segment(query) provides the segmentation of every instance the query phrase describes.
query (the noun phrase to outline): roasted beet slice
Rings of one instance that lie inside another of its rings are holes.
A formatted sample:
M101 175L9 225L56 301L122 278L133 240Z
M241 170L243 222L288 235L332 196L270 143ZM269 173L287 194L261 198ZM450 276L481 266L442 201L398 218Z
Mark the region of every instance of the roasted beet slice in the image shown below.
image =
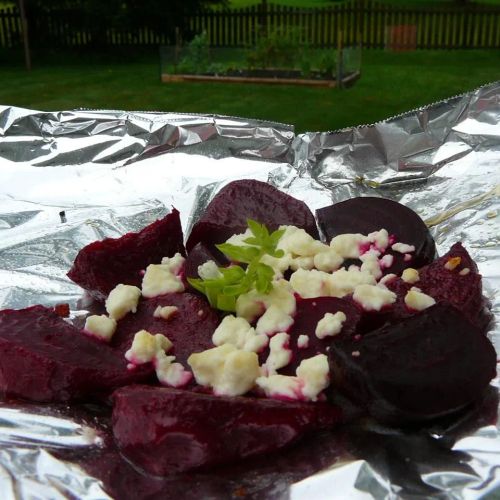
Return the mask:
M113 431L116 442L126 457L139 467L154 475L165 475L197 468L232 462L251 456L265 454L281 448L296 440L308 431L331 426L340 421L341 413L336 407L323 403L286 403L274 400L242 397L220 397L166 388L157 388L146 386L130 386L114 392Z
M355 401L365 406L372 415L378 419L398 424L423 421L453 412L479 399L495 374L496 368L496 354L491 342L454 307L441 302L394 325L387 325L366 335L360 339L343 338L332 344L330 354L332 383Z
M178 252L184 255L183 236L178 210L174 209L162 219L156 221L137 233L128 233L117 239L109 238L89 244L82 249L78 254L71 269L67 274L70 279L85 289L96 299L103 300L115 286L119 283L140 286L142 279L141 273L150 263L159 263L163 257L170 257Z
M34 306L26 309L0 311L0 389L9 395L33 401L46 402L59 402L73 400L89 400L93 396L109 393L115 388L135 382L144 381L149 373L141 369L131 372L126 367L127 363L123 356L107 345L88 337L79 330L67 323L52 310L41 306Z
M355 305L348 301L340 298L326 297L321 297L312 299L301 299L297 301L297 308L294 323L289 331L290 339L289 347L292 349L293 355L291 363L278 372L287 375L295 375L296 368L300 365L301 361L319 354L328 354L327 349L335 340L341 336L350 336L354 335L360 316L360 311ZM328 313L334 314L340 311L346 315L346 321L343 323L341 332L337 336L331 337L331 336L321 339L316 336L315 332L318 322ZM297 344L300 335L307 335L308 339L308 343L307 347L299 348ZM266 356L269 350L265 350Z
M216 248L203 243L198 243L189 253L185 263L184 272L184 276L187 278L199 278L198 271L199 266L210 260L214 261L217 265L221 267L229 264L229 260Z
M215 196L198 222L194 225L185 247L190 251L199 241L210 244L221 243L228 239L231 235L244 232L247 227L247 219L251 218L265 225L271 230L275 230L281 225L292 225L302 228L315 238L319 238L315 220L313 215L305 203L286 194L267 183L255 180L238 180L228 184Z
M168 337L173 343L173 347L169 355L176 355L176 361L187 367L186 361L192 352L199 352L214 347L212 343L212 335L219 323L219 318L216 312L208 305L207 301L196 295L187 292L185 293L172 293L141 301L135 314L129 314L118 322L118 328L112 339L112 346L123 355L130 347L135 334L140 330L144 329L153 334L161 333ZM153 314L158 306L174 306L179 309L169 319L155 318Z
M385 274L391 273L400 274L405 268L410 267L418 268L433 261L435 254L435 243L428 229L423 221L414 211L403 205L389 199L372 197L357 197L320 209L316 213L320 229L329 242L336 235L347 233L360 233L365 235L383 228L395 237L395 242L399 242L414 246L416 250L411 253L411 261L405 261L403 254L388 249L387 253L394 256L393 264L384 270Z

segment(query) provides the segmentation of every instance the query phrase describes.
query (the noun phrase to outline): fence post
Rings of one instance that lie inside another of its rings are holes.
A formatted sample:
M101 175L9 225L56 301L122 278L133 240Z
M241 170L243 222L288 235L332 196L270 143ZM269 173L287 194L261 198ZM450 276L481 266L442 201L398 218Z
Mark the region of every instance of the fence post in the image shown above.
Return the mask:
M265 38L268 34L268 28L267 24L268 18L268 5L267 0L261 0L261 3L259 5L259 35Z

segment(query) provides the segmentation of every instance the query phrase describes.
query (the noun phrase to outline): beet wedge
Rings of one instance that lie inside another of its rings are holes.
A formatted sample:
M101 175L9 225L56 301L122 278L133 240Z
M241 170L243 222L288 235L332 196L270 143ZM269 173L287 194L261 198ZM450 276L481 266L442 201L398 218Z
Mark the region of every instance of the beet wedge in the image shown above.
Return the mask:
M496 353L489 339L483 335L455 308L449 304L439 303L394 325L387 325L366 335L359 340L345 338L333 343L330 351L331 375L333 385L363 406L377 419L396 424L421 422L456 411L479 399L496 373Z
M399 274L407 267L419 268L433 261L435 254L435 243L427 227L421 218L412 210L404 205L388 199L371 197L357 197L317 210L316 213L319 227L325 236L328 242L334 237L340 234L351 233L360 233L365 235L381 229L386 229L390 235L395 236L395 241L414 246L416 250L411 253L411 261L405 261L403 254L388 249L387 254L393 255L394 259L392 265L384 270L385 274L391 273Z
M209 204L201 218L193 227L186 245L188 252L199 242L211 245L224 242L233 234L243 233L247 227L247 219L252 219L266 225L269 230L275 230L281 225L292 225L302 228L315 238L320 239L314 216L305 203L286 194L267 183L255 180L239 180L230 183L223 188L219 192Z
M71 400L89 400L111 393L115 388L135 382L144 381L150 374L140 368L131 373L126 367L127 362L123 356L109 346L88 337L81 331L66 322L52 310L42 306L35 306L20 310L0 310L0 390L8 395L39 402L63 402Z
M145 471L155 475L167 475L199 468L230 463L248 457L270 453L292 443L309 431L332 426L341 421L341 414L339 409L326 403L285 403L273 400L242 397L222 397L167 388L159 388L138 385L125 387L114 392L113 431L116 442L126 458Z
M153 334L164 334L173 343L173 347L167 354L176 356L176 361L188 368L186 362L191 353L198 352L214 347L211 338L220 321L218 314L208 305L207 301L197 295L187 292L183 293L172 293L140 301L136 314L129 314L119 321L117 330L110 344L119 352L123 354L130 348L135 334L140 330L144 329ZM154 313L158 306L175 306L178 310L168 319L154 317Z
M117 239L109 238L91 243L80 250L67 276L74 282L89 292L91 296L98 300L104 300L112 289L120 283L130 285L141 286L142 278L141 272L151 263L160 263L163 257L170 257L178 252L185 256L183 241L183 234L178 210L173 209L171 213L149 225L137 233L128 233Z

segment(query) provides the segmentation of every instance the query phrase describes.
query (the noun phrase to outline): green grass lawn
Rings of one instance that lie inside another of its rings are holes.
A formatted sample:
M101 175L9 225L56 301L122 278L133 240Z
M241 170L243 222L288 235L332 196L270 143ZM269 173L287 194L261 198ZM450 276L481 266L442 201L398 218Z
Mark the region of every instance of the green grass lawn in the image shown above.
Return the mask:
M150 110L223 114L274 120L294 124L299 132L309 130L332 130L352 125L374 122L428 103L469 90L486 83L500 79L500 51L420 51L408 53L392 53L368 50L363 53L362 78L349 90L307 88L290 86L190 83L160 84L157 64L155 60L121 64L70 62L38 66L29 74L21 66L11 67L0 66L0 103L42 110L62 110L80 107L137 110Z

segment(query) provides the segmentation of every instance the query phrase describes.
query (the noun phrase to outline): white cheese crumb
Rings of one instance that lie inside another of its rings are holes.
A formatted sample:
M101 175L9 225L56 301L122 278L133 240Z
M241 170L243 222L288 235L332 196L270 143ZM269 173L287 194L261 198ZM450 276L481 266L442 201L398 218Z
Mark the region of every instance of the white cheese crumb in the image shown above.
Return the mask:
M238 246L254 246L244 242L244 240L248 238L253 237L251 230L248 227L244 233L243 233L232 235L227 241L226 239L226 243Z
M290 284L295 291L303 298L312 298L330 295L329 290L330 286L329 285L331 275L322 271L314 270L307 271L302 269L299 269L293 273L290 278Z
M306 335L302 335L304 334L300 335L299 334L297 341L297 346L299 349L303 349L308 347L309 345L309 337Z
M408 268L403 271L402 276L402 280L406 282L406 283L413 284L419 281L419 274L417 270L413 268Z
M338 255L345 259L354 258L360 258L360 247L363 243L367 243L369 241L367 237L361 234L357 233L358 234L343 234L336 236L332 239L330 243L330 247L334 249Z
M351 356L354 357L359 357L360 355L360 351L352 351Z
M219 346L225 344L231 344L242 350L252 352L259 352L268 345L269 339L266 334L256 334L255 329L243 318L237 318L232 315L227 315L222 321L213 333L212 341L215 346Z
M350 268L349 270L341 269L331 274L329 279L330 285L330 295L337 297L343 297L353 292L357 286L364 284L375 285L376 283L375 277L371 274L367 272L362 272L359 270Z
M260 371L257 354L253 352L242 351L230 344L226 344L202 352L192 354L188 359L188 363L192 370L197 383L202 386L211 387L216 395L235 396L242 395L249 391L255 384L256 379L260 376Z
M154 318L160 318L166 320L167 320L177 313L178 309L178 307L174 306L162 306L158 305L153 314Z
M279 229L285 231L278 242L277 248L282 250L286 253L290 253L294 256L305 257L313 257L315 254L328 248L328 246L321 242L315 239L304 230L304 229L288 225L290 226L280 226Z
M259 319L255 329L257 334L265 334L270 336L277 332L283 332L288 330L293 323L293 318L275 304L272 304Z
M137 287L129 285L119 284L111 291L105 303L106 310L111 318L118 320L124 317L129 312L136 313L137 307L141 293L140 289Z
M150 264L146 269L142 282L142 295L145 297L150 298L168 293L183 292L184 290L184 285L181 278L176 275L170 268L169 265L157 264Z
M392 304L396 301L396 294L388 290L388 289L377 286L363 284L356 287L352 298L361 305L365 310L369 311L373 310L380 311L384 306Z
M290 400L298 400L302 399L302 388L304 384L298 377L281 375L272 375L268 377L260 377L256 379L256 385L263 390L266 396L270 398Z
M396 278L397 278L397 275L395 274L388 274L382 278L378 283L380 285L384 285Z
M213 279L217 279L223 276L221 272L220 272L216 263L212 260L209 260L204 263L200 265L197 269L199 277L204 280Z
M173 274L175 275L179 274L181 270L184 265L186 259L179 253L177 253L172 257L165 257L161 259L161 264Z
M467 268L463 268L459 273L459 275L464 276L468 274L469 274L470 270L470 269L466 267Z
M290 268L295 271L298 269L301 269L310 270L314 268L314 257L305 256L304 257L300 257L292 258L290 262Z
M154 360L158 351L162 351L166 352L171 349L173 344L168 338L161 334L152 335L152 334L145 330L141 330L135 334L131 347L125 354L125 358L133 364L142 364L150 362Z
M185 386L192 378L192 373L184 368L180 363L174 363L175 356L167 356L164 351L159 350L156 354L154 362L155 362L155 369L158 380L164 385L170 386L176 388Z
M326 250L318 253L314 256L313 262L314 266L317 270L327 272L331 272L338 269L343 263L343 259L334 249L330 247L326 247Z
M387 229L381 229L378 231L373 232L368 235L369 241L374 243L377 250L384 252L389 244L389 235Z
M409 245L404 243L399 242L394 244L391 247L392 250L403 254L411 253L415 251L415 247L413 245Z
M435 304L435 300L430 296L418 291L411 289L406 295L404 300L406 305L411 309L418 311L421 311Z
M109 341L112 337L116 330L117 324L116 320L105 315L92 315L87 317L85 322L84 331L105 341Z
M334 314L330 313L326 313L324 316L317 324L315 331L316 336L320 339L322 339L328 336L334 336L340 333L342 329L343 323L347 320L346 315L341 311L339 311Z
M324 354L320 354L310 358L306 359L302 361L296 371L297 376L304 384L302 388L302 393L305 398L312 401L316 401L318 396L329 384L329 365L327 356Z
M282 368L288 365L292 358L292 351L289 347L290 336L287 334L282 332L277 334L271 338L269 346L270 348L270 352L264 366L265 370L268 375L272 375L276 374L278 369Z
M362 264L360 269L362 273L363 272L371 274L376 280L382 277L383 274L380 265L377 255L371 250L364 254L360 257Z
M389 254L387 254L382 257L379 262L381 267L382 268L386 269L392 266L394 261L394 256Z

